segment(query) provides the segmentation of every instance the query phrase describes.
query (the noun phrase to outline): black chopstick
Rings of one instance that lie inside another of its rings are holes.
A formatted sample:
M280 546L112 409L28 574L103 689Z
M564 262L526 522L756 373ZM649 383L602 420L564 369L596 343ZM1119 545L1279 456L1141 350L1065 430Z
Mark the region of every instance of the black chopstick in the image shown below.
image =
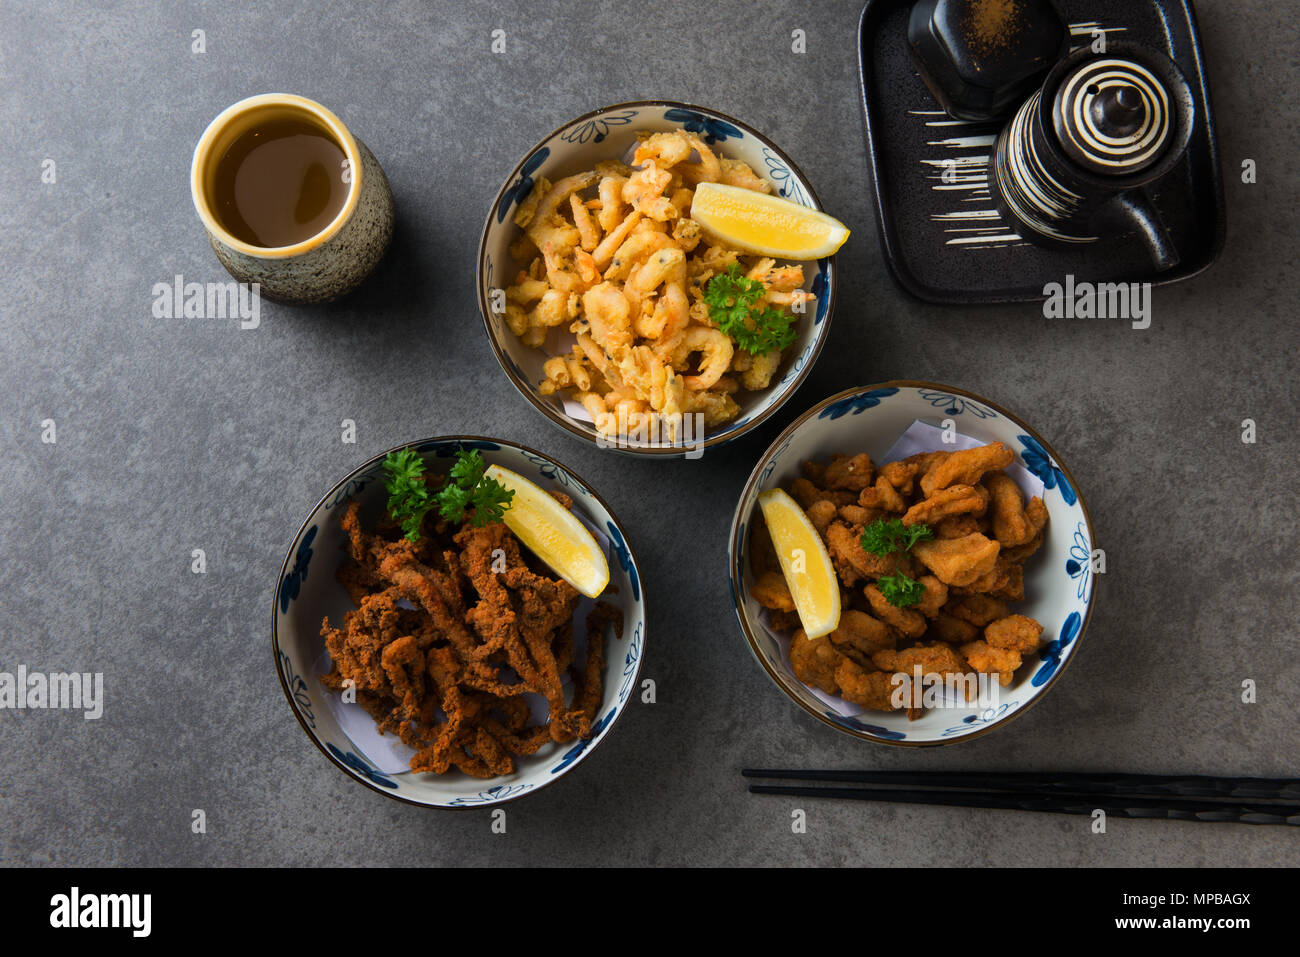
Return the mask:
M1296 801L1300 801L1300 780L1271 778L1067 772L956 772L931 771L789 770L743 769L742 775L749 778L867 784L882 784L942 788L968 788L994 791L1067 793L1099 795Z
M1279 804L1237 804L1208 800L1051 794L1039 795L1020 793L943 790L873 789L866 788L751 785L748 791L758 794L931 805L1030 811L1090 816L1100 808L1109 818L1160 819L1231 823L1300 825L1300 806Z

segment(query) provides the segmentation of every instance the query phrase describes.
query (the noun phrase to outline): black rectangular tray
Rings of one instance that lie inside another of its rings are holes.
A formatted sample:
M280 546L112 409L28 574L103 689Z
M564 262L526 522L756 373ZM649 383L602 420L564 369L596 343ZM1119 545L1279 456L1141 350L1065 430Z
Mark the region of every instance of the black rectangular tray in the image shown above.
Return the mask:
M981 161L1003 123L963 123L945 115L917 72L907 49L907 22L912 0L867 0L859 24L859 65L867 144L881 238L890 272L905 290L922 300L944 304L994 303L1042 300L1045 286L1072 274L1078 282L1147 282L1162 285L1190 278L1207 269L1217 258L1225 241L1224 193L1213 116L1194 11L1189 0L1058 0L1058 8L1072 28L1076 47L1092 41L1092 24L1107 31L1107 36L1144 44L1167 53L1183 71L1196 99L1196 124L1184 162L1149 192L1180 252L1181 264L1162 273L1154 269L1147 249L1134 241L1109 241L1061 250L1040 248L1017 238L1014 229L996 211L986 186L977 184ZM975 174L976 183L945 184L941 176L947 160L957 160L959 173Z

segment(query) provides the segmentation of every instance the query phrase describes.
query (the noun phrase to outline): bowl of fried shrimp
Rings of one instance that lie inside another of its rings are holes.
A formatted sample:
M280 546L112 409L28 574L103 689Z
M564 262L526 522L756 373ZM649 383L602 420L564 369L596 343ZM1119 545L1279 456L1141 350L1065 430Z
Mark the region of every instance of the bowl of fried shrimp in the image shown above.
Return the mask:
M743 252L708 234L690 215L694 192L702 183L753 190L821 210L814 189L788 155L750 126L710 109L668 101L640 101L607 106L566 123L531 148L510 173L488 212L479 249L477 279L480 307L492 348L511 382L545 417L572 435L628 454L671 457L695 454L740 437L776 412L806 378L827 336L835 298L835 257L793 263ZM709 313L721 277L732 279L756 298L762 315L777 320L761 337L723 333Z
M729 565L736 615L751 651L772 680L800 707L826 724L861 739L903 746L932 746L973 739L1003 725L1043 698L1074 657L1091 615L1097 572L1104 570L1104 554L1094 551L1095 533L1078 484L1047 441L1013 414L981 397L954 387L922 382L892 382L848 390L817 404L792 423L759 460L740 497L730 536ZM807 548L792 549L795 533Z
M636 559L617 519L594 490L562 464L528 447L475 435L429 438L374 457L334 484L309 513L290 545L274 596L272 642L276 668L287 702L304 731L330 762L362 785L406 803L443 808L483 807L526 796L554 782L584 761L609 734L636 687L645 641L645 609ZM549 567L504 518L515 494L486 477L496 474L523 484L587 531L578 537L603 553L609 576L589 584Z

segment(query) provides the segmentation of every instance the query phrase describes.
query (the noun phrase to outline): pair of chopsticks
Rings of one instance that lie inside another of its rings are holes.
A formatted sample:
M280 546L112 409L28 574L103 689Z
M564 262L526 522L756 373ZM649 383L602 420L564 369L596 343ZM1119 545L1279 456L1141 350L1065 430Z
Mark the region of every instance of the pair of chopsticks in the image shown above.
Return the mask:
M943 806L985 808L1085 815L1101 810L1109 817L1291 825L1300 827L1300 780L1284 779L1102 773L837 771L743 769L743 777L816 783L823 786L750 784L749 793L760 794ZM883 785L887 787L831 786L824 785Z

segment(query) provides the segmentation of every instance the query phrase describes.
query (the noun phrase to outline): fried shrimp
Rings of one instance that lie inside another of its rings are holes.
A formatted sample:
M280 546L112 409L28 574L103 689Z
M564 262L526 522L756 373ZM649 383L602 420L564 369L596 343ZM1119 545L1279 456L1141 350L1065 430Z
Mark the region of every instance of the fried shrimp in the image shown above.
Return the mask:
M698 183L717 183L771 194L773 186L743 162L722 155L696 133L679 129L640 133L629 165L612 159L553 182L539 176L513 217L523 234L510 248L515 261L526 264L505 291L504 324L525 345L546 350L540 393L576 399L603 435L617 432L630 414L658 418L671 433L682 415L699 414L708 428L736 419L745 394L771 389L789 352L780 348L742 356L734 338L716 327L707 292L710 281L736 264L745 280L761 286L753 307L793 317L796 324L816 298L804 288L804 267L746 254L709 240L689 215ZM662 368L628 370L631 349L648 345ZM580 357L581 369L569 362L569 353ZM576 353L566 334L576 338Z
M698 326L688 327L677 344L672 359L673 368L680 371L689 367L689 357L694 354L700 354L699 369L698 373L682 376L686 389L696 392L706 390L717 384L731 364L734 348L732 340L719 330Z

